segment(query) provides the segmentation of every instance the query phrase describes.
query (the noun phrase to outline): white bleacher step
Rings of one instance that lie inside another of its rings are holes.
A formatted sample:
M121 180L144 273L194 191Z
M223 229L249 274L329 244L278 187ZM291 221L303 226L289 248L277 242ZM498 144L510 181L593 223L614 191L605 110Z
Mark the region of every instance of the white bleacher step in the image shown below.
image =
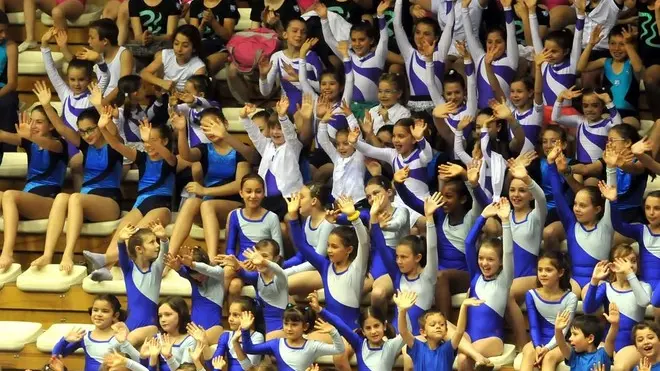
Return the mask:
M23 152L5 152L2 157L2 161L0 164L0 178L7 179L7 178L18 179L25 179L27 175L27 153Z
M123 181L137 183L139 180L139 170L137 169L130 169L127 173L123 180Z
M39 336L36 341L36 345L38 350L44 353L51 353L55 345L59 342L61 338L67 335L71 331L76 328L80 328L90 332L94 329L94 325L90 324L81 324L61 323L59 324L54 324ZM83 353L83 349L81 348L74 353Z
M194 239L200 241L204 241L205 239L204 235L203 226L198 225L193 223L189 236ZM171 218L171 222L166 227L166 232L171 238L174 227L174 225L179 214L178 212L173 212ZM225 238L225 230L221 228L219 235L220 240Z
M521 351L516 357L513 364L515 370L518 371L521 369L523 355ZM564 363L566 362L562 362L556 367L555 371L570 371L570 367L569 367ZM536 368L533 370L537 371L540 369Z
M22 269L20 263L14 263L3 272L0 272L0 290L7 283L11 283L16 281L17 277L22 273Z
M223 109L223 113L228 122L228 132L245 132L245 129L239 117L239 112L242 107L227 107ZM263 110L264 109L258 108L255 113Z
M251 8L240 8L238 9L239 15L239 19L234 29L238 32L239 31L243 31L249 29L250 29L252 21L250 20Z
M42 330L42 324L35 322L5 321L0 321L0 342L0 351L19 352L23 349L25 345L36 341Z
M119 295L126 295L126 289L123 277L123 273L119 267L112 267L111 272L113 276L113 280L100 282L93 281L90 276L85 277L82 282L83 291L92 294L100 294L105 293ZM170 270L166 276L162 279L160 294L166 296L191 296L191 287L189 281L179 276L177 272Z
M63 103L60 101L51 101L50 105L55 109L59 116L61 116L62 112ZM33 109L41 104L38 101L34 103L28 108L28 111L32 111Z
M18 61L18 73L19 75L47 75L41 51L25 51L19 54ZM59 52L51 52L53 60L58 70L61 68L64 62L64 55ZM48 78L44 76L44 80Z
M333 366L334 365L333 356L328 355L326 356L322 356L316 359L314 363L321 365ZM403 367L403 356L399 355L395 361L394 367L401 368ZM357 366L357 359L355 355L353 355L349 361L350 365L353 366Z
M243 286L241 293L242 296L246 296L252 298L256 298L256 292L253 286ZM323 304L325 300L324 291L323 289L315 290L318 297L319 303ZM370 305L370 293L362 296L361 305L366 306ZM300 296L294 296L294 300L298 302L305 302L307 297Z
M103 222L95 222L83 223L80 234L82 236L89 236L104 237L108 236L113 235L115 231L121 220L128 212L122 211L118 220L115 220ZM67 229L67 225L65 221L64 229L65 233Z
M83 14L74 21L67 21L68 27L88 27L90 23L101 18L103 8L98 5L88 3L85 7ZM53 26L53 19L49 15L44 12L40 18L42 24L46 26Z
M9 21L10 26L11 25L24 25L25 23L25 17L24 12L13 12L11 13L6 13ZM35 15L35 19L39 19L40 18L42 13L41 10L37 9Z
M652 128L654 124L654 120L640 120L640 128L638 132L638 134L642 137L647 136Z
M81 236L108 236L113 234L120 221L116 220L114 221L88 223L84 223L81 229ZM46 232L49 219L36 219L34 220L19 221L17 232L25 234L45 234ZM4 219L0 217L0 231L4 232ZM63 230L66 231L66 221ZM126 213L127 212L122 212L122 218Z
M20 221L19 220L17 229L18 233L29 234L45 234L47 229L48 219L38 219L34 220ZM4 219L0 217L0 232L4 232Z
M18 277L16 281L16 285L21 291L32 292L65 292L69 290L71 286L80 284L83 280L86 274L86 266L74 265L70 274L60 271L59 264L49 264L39 270L34 267L31 267L20 275Z

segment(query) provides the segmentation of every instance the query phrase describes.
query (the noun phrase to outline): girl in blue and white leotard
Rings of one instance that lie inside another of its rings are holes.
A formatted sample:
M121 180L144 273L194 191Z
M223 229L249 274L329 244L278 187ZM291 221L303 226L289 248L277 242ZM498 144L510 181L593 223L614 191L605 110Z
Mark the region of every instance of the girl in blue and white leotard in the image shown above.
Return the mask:
M591 280L583 300L583 309L586 314L594 313L604 304L606 308L610 302L617 305L620 316L618 333L615 339L615 352L614 361L618 369L629 370L639 362L639 356L632 342L632 329L636 324L644 321L646 309L650 302L651 296L651 287L648 283L640 281L637 276L637 268L638 256L630 245L620 244L612 249L610 261L600 261L594 269ZM609 197L607 193L603 193Z
M356 351L357 366L359 371L393 370L398 355L404 344L403 339L394 333L394 329L388 323L385 313L375 307L371 306L362 311L360 318L360 330L355 331L345 324L340 317L319 305L316 294L311 294L310 299L310 305L315 312L335 327L338 331Z
M566 233L568 252L571 262L572 277L578 287L574 287L573 291L577 293L581 291L581 296L583 297L591 277L592 271L599 261L608 259L613 235L613 229L610 217L610 200L604 202L600 192L594 187L585 187L576 193L573 209L571 209L566 198L555 161L562 149L560 145L557 145L547 157L548 167L548 173L551 182L553 195L560 219ZM612 185L616 184L616 169L607 167L607 184Z
M554 369L563 357L560 350L557 346L554 336L555 330L555 321L558 315L565 310L571 311L571 316L574 316L578 301L578 297L571 291L570 276L570 268L567 256L563 253L549 248L540 253L538 258L537 271L538 287L527 291L525 296L531 339L523 348L523 356L520 371L532 371L537 360L541 358L542 369ZM570 328L570 323L564 330L565 335ZM514 258L515 256L515 235L514 237Z
M483 305L468 308L468 321L466 330L472 341L474 348L485 357L489 357L501 355L503 351L504 317L510 289L514 275L513 252L513 241L509 219L511 210L509 203L506 198L501 198L499 203L488 205L477 219L466 240L465 247L466 260L471 279L470 290L470 295L484 301ZM502 220L503 240L492 238L482 240L478 252L476 246L477 240L487 219L496 215ZM474 362L462 353L457 358L459 369L473 369Z
M427 218L427 234L426 249L423 241L420 237L411 235L405 237L399 241L395 251L396 257L391 259L391 248L387 246L385 239L378 220L371 220L371 232L372 244L383 257L382 261L393 282L395 291L417 292L418 301L408 310L408 324L413 335L419 335L420 331L418 319L434 304L435 288L437 273L438 256L435 227L432 217L435 210L441 207L442 198L440 193L436 193L427 199L424 204L425 214ZM396 322L392 325L398 329ZM395 313L395 322L397 317Z
M280 249L279 245L271 239L264 239L255 244L254 248L249 248L242 255L253 264L257 268L257 272L240 269L234 256L228 255L230 261L238 271L238 276L242 279L245 284L254 286L257 296L257 300L260 305L265 323L266 333L266 339L270 339L283 336L282 331L282 315L288 304L288 285L287 278L283 270L278 263L280 259L279 253Z
M487 34L487 38L486 42L488 49L495 48L497 51L494 56L492 67L505 96L509 96L510 84L513 79L518 67L518 59L519 53L515 34L514 15L510 0L505 0L501 2L504 8L506 27L505 33L500 28L491 29ZM481 109L488 107L488 102L494 98L493 90L490 85L487 75L485 63L485 52L478 39L478 35L473 34L472 23L468 8L462 8L464 27L468 49L471 54L476 66L477 80L478 108ZM506 43L506 49L502 46Z
M326 305L332 312L341 316L349 327L357 328L363 285L368 268L369 248L370 250L368 233L351 200L340 198L338 202L341 210L352 224L352 228L347 226L336 227L329 235L328 240L327 258L318 254L313 247L307 244L298 218L299 196L295 194L288 202L289 210L288 214L291 237L294 244L307 260L320 272L323 283Z
M260 355L246 355L240 345L241 339L240 319L243 312L249 312L254 315L255 309L253 300L247 297L239 297L236 301L232 302L229 308L227 319L229 330L222 333L217 343L217 347L212 359L214 359L219 356L223 357L227 364L227 371L239 371L248 370L259 365L262 358ZM258 344L263 343L264 337L262 333L255 331L254 326L249 329L250 336L253 344ZM207 369L213 369L211 359L206 361Z
M300 371L305 370L314 363L317 358L326 355L335 355L343 353L345 349L344 341L336 329L327 323L318 320L314 326L315 316L310 307L304 309L293 306L285 310L283 317L283 325L287 337L270 340L260 344L253 344L251 338L249 330L255 318L250 314L244 314L241 319L242 338L243 342L242 347L245 352L251 354L269 354L275 356L278 371ZM323 333L329 334L332 339L333 345L314 340L307 340L302 336L314 328Z
M630 224L623 221L616 201L612 203L612 223L615 231L620 233L626 237L635 239L639 245L639 258L640 270L639 275L641 280L650 284L654 291L651 302L654 307L660 307L660 290L657 290L658 283L660 283L660 220L658 212L660 208L660 191L654 191L648 194L644 202L644 206L645 214L648 224Z
M72 354L78 349L82 348L85 354L85 371L95 371L99 370L104 362L104 357L109 353L116 349L124 350L126 346L130 347L125 338L121 343L111 326L118 321L123 321L126 313L121 309L121 305L118 299L113 295L104 294L96 297L90 309L90 314L91 320L95 327L93 330L89 331L74 328L70 333L60 339L53 348L52 355L56 357L65 357Z
M445 164L440 166L440 180L444 183L441 189L445 205L434 212L434 223L436 229L438 248L438 281L436 285L435 300L436 306L443 313L451 313L451 294L468 291L470 279L465 258L465 240L476 218L480 214L484 204L488 202L484 193L480 191L477 181L464 183L463 179L467 179L467 173L461 166L454 164ZM395 181L396 190L398 194L404 202L419 213L423 213L423 203L406 188ZM395 174L395 179L405 179L405 172L409 170L403 169L401 174ZM473 167L471 171L474 179L478 179L478 167ZM468 206L470 198L473 202Z
M512 321L517 344L523 345L527 335L521 332L525 330L524 318L518 303L522 302L526 292L537 286L536 273L537 259L540 249L547 211L546 200L542 189L529 175L524 165L515 165L510 167L510 173L513 177L509 186L509 198L513 207L513 211L510 217L510 223L514 246L514 259L516 263L514 273L514 279L511 289L511 300L507 308ZM535 208L531 207L531 201L535 201Z

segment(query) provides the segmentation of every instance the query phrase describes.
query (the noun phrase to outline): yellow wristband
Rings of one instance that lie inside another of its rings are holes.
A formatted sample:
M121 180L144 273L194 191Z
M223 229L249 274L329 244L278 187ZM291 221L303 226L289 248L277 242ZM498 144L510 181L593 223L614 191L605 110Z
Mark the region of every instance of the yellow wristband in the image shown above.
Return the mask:
M347 219L348 221L352 222L358 219L360 215L360 213L359 211L355 211L352 215L348 216Z

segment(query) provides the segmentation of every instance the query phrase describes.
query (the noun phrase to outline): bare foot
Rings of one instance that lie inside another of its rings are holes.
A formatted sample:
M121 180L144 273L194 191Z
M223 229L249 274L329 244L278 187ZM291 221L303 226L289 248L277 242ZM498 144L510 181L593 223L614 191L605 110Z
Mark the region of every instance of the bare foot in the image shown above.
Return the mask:
M60 265L60 271L62 271L66 273L66 274L70 274L72 270L74 264L71 258L66 256L63 256Z
M9 256L7 256L3 254L3 255L0 256L0 271L4 271L8 269L12 264L14 262L13 257Z
M31 267L35 267L37 269L41 269L52 262L52 256L43 255L42 256L36 259L31 263Z

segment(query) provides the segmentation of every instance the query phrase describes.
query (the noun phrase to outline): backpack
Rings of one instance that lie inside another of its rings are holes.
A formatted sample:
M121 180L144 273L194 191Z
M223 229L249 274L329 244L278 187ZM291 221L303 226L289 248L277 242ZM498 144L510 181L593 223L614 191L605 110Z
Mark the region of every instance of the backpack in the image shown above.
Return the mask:
M226 47L229 53L229 58L237 67L240 72L247 73L251 72L257 68L261 58L270 58L273 53L279 49L280 43L277 33L273 30L266 28L256 28L235 33L228 42Z

